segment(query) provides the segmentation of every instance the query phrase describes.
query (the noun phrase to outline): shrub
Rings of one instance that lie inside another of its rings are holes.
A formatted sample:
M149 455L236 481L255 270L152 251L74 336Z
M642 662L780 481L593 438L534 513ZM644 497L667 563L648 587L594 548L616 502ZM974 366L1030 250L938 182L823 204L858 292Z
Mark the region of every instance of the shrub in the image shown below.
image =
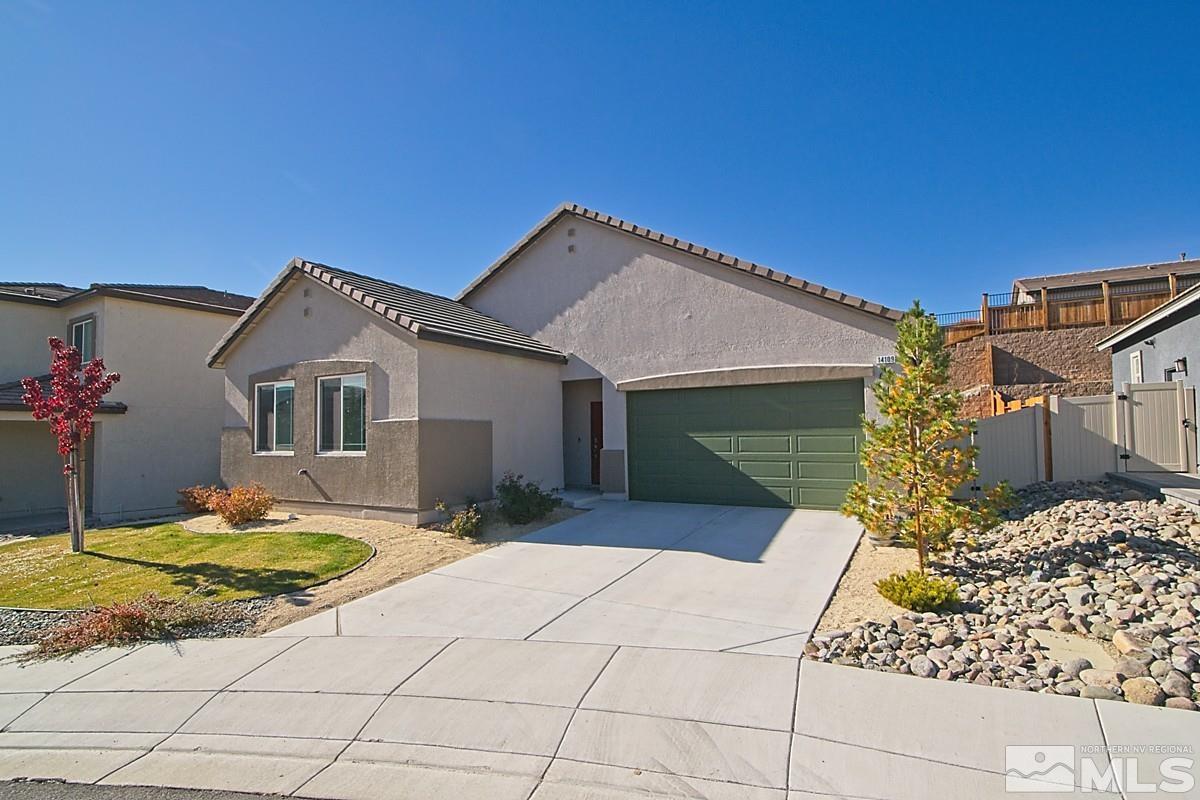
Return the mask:
M499 510L504 519L513 524L524 524L541 518L561 504L561 499L551 493L543 491L537 482L523 481L524 475L515 475L511 472L505 472L496 489Z
M958 585L954 580L930 575L920 570L913 570L905 573L895 573L877 582L876 587L882 596L895 604L913 611L921 612L938 611L956 606L959 602Z
M215 486L202 486L199 485L178 490L180 497L178 504L183 507L185 512L194 514L212 511L214 498L222 493L222 490Z
M19 655L19 660L37 660L66 657L96 646L120 646L145 640L171 638L188 629L237 616L240 612L230 606L207 602L194 602L181 599L167 599L151 593L129 602L120 602L93 608L50 629L39 639L35 647Z
M452 513L444 502L439 500L435 506L437 510L450 518L441 524L440 529L460 538L476 538L481 532L483 517L477 504L471 502L462 510Z
M226 491L217 490L210 498L210 508L218 514L226 524L235 527L252 521L265 519L277 500L259 484L255 483L248 486L236 486Z

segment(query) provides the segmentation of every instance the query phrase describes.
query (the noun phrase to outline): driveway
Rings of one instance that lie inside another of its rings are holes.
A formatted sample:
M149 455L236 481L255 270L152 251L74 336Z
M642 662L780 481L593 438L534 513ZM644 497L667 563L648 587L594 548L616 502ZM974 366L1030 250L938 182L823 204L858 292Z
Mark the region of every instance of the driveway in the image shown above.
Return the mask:
M633 502L601 502L590 512L274 632L275 636L419 636L478 637L760 653L799 656L857 542L858 528L848 520L831 512Z
M835 796L882 798L1005 797L1005 744L1075 744L1106 752L1106 746L1185 745L1200 741L1200 715L918 679L799 660L798 654L855 543L854 528L832 513L630 503L610 505L259 639L207 640L100 652L26 668L0 664L0 777L274 793L323 798L488 798L492 800L643 800L647 797L789 800ZM1051 791L1038 797L1072 794L1070 774Z

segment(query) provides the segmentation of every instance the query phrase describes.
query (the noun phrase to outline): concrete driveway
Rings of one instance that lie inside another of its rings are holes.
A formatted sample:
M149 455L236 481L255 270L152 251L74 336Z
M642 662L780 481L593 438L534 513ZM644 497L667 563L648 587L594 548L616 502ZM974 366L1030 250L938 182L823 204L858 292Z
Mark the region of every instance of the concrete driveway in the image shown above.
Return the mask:
M0 777L291 794L319 798L488 798L492 800L642 800L649 796L707 800L798 800L830 796L882 798L1005 797L1005 745L1076 744L1103 751L1106 745L1185 745L1200 741L1200 714L953 684L802 661L796 656L854 544L854 529L834 514L633 503L608 506L263 638L196 641L101 652L26 668L0 663ZM1070 776L1046 794L1073 795Z
M477 637L727 651L799 656L857 542L857 526L831 512L673 504L601 502L590 512L280 630L273 635L412 636Z

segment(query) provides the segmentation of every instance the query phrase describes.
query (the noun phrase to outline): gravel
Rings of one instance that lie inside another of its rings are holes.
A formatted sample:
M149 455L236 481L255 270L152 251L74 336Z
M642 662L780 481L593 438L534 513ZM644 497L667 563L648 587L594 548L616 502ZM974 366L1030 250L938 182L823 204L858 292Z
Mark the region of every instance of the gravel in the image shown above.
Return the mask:
M258 619L274 602L274 597L228 601L218 604L222 612L219 621L180 632L178 638L228 638L248 635ZM0 646L34 644L42 634L52 627L82 615L82 611L47 611L0 608Z
M1002 525L939 557L931 571L958 580L963 604L952 613L903 613L887 621L866 621L841 630L816 634L806 649L806 657L864 668L1031 691L1135 702L1195 710L1200 682L1200 518L1183 508L1145 499L1139 492L1112 484L1077 482L1033 485L1017 492L1018 503ZM1097 669L1086 659L1074 658L1057 663L1031 634L1032 630L1050 630L1103 642L1118 658L1111 668Z

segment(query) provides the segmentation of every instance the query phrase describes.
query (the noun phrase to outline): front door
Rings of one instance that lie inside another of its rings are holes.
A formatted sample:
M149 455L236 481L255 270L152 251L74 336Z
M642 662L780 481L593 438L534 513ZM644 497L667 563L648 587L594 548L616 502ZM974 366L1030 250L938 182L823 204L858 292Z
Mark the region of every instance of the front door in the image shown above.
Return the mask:
M603 423L602 402L594 401L590 403L590 451L591 481L592 485L600 485L600 454L603 444Z

